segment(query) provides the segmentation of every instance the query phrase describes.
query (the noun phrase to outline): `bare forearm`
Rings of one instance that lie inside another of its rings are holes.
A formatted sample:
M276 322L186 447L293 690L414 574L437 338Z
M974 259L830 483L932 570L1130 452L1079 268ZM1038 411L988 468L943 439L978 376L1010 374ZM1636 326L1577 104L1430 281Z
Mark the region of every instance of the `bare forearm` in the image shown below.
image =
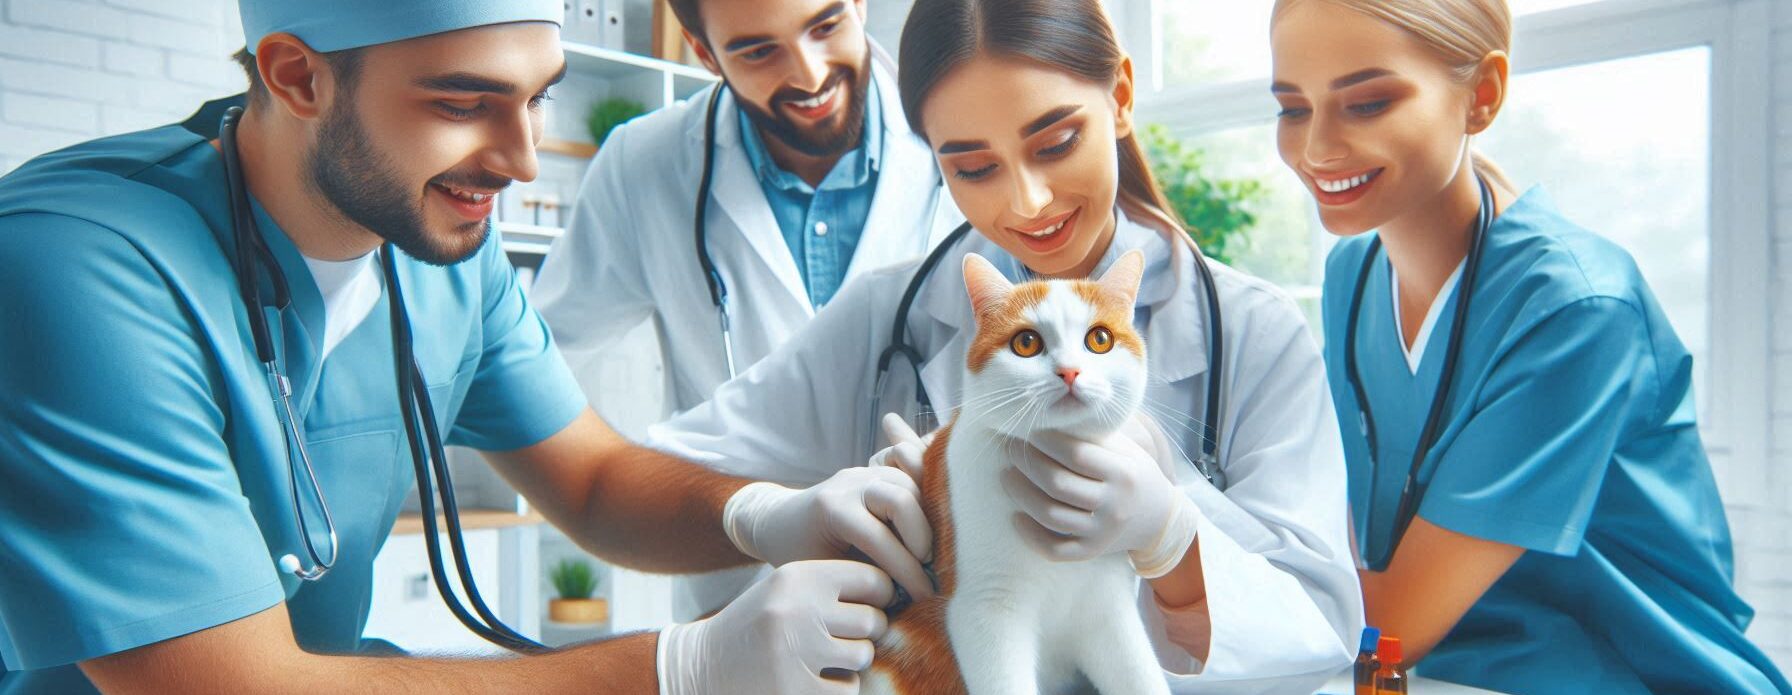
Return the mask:
M538 444L515 451L486 453L496 470L552 522L585 549L613 563L651 572L680 573L705 571L741 565L751 561L735 549L722 527L722 510L731 495L750 481L726 476L688 461L631 443L608 427L596 414L588 410L560 432Z
M658 692L655 662L658 633L637 634L539 656L477 659L342 656L313 654L301 650L293 637L284 603L230 623L81 663L82 671L105 693L290 693L304 695L321 691L352 693L510 692L652 694Z
M1382 630L1382 634L1400 637L1407 664L1419 663L1454 628L1459 620L1525 552L1518 547L1465 535L1434 525L1422 516L1415 519L1386 571L1359 571L1368 623Z
M730 496L751 481L722 474L710 469L648 448L629 445L627 451L613 455L623 460L605 465L594 483L577 527L562 526L584 549L622 565L647 571L684 573L717 570L741 565L753 561L737 550L724 531L721 512Z
M1176 607L1188 606L1206 598L1203 568L1201 564L1199 549L1200 540L1198 536L1190 545L1179 564L1168 573L1149 582L1160 601L1167 606Z
M601 693L654 695L658 690L654 666L657 633L644 633L540 656L485 659L428 659L408 658L312 657L305 668L310 673L287 685L296 692L311 693L320 683L329 691L348 693L512 693L521 691L547 693Z
M1159 608L1164 609L1170 640L1204 663L1210 656L1212 630L1210 614L1206 607L1205 579L1199 551L1200 538L1196 537L1181 561L1169 574L1149 581Z

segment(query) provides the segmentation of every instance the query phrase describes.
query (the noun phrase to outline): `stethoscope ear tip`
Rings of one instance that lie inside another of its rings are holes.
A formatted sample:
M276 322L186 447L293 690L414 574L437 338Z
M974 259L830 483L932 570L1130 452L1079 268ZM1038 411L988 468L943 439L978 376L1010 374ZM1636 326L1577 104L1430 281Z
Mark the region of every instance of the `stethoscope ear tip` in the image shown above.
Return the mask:
M279 558L278 563L279 569L284 573L296 575L300 574L300 564L296 556L292 554L286 554Z

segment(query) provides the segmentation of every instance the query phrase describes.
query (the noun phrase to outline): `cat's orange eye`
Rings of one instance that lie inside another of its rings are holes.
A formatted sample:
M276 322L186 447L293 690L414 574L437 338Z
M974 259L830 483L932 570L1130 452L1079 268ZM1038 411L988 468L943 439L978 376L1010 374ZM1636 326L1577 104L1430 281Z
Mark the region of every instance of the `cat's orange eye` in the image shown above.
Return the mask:
M1088 350L1097 354L1104 354L1110 351L1114 344L1114 338L1112 332L1106 327L1098 326L1093 328L1086 334L1085 343Z
M1044 349L1044 340L1036 331L1028 329L1018 333L1010 340L1010 348L1017 355L1024 358L1029 358L1039 355Z

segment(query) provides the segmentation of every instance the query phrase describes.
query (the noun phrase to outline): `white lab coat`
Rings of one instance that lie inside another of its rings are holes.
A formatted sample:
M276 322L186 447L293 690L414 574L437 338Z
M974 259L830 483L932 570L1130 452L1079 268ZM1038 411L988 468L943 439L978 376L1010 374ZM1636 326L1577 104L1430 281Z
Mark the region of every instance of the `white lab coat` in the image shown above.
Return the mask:
M616 342L651 317L660 344L668 408L675 413L697 406L730 377L717 314L694 247L694 205L703 163L708 89L686 100L625 124L612 132L588 169L566 233L549 251L530 294L582 382L590 384ZM744 148L732 91L718 107L712 190L707 217L709 250L727 287L736 364L743 371L778 347L815 315L798 269ZM873 78L880 89L884 146L872 206L846 275L848 281L873 269L921 256L963 220L945 192L931 151L910 129L901 107L892 60L873 43ZM674 615L684 621L720 608L757 574L751 568L676 579Z
M1213 269L1223 313L1225 353L1220 459L1229 484L1221 493L1183 461L1178 484L1202 513L1197 531L1211 617L1212 646L1205 666L1168 641L1148 587L1141 590L1141 610L1175 692L1308 692L1351 662L1363 623L1360 591L1349 543L1344 459L1321 356L1294 301L1265 282L1215 263ZM719 390L710 402L649 430L649 444L733 474L796 486L813 485L844 467L861 465L884 444L868 425L883 410L912 415L915 406L912 371L897 359L881 407L871 402L877 355L888 345L898 301L918 262L859 277L782 348ZM1148 398L1192 416L1185 422L1158 420L1185 452L1196 452L1208 373L1204 297L1191 250L1149 229L1123 220L1104 265L1129 248L1144 248L1149 260L1138 303L1150 311L1145 333L1151 377ZM920 375L943 421L959 401L966 351L975 329L960 269L965 252L975 251L1011 268L1014 260L985 238L974 233L949 253L927 281L908 322L913 342L926 357Z
M666 366L671 410L680 413L706 400L729 376L715 307L699 264L694 238L694 204L704 156L705 115L710 89L688 99L615 129L596 156L582 184L566 234L553 245L531 289L531 298L551 327L556 342L574 364L605 351L643 320L654 319ZM738 125L738 109L730 93L718 110L712 191L707 218L709 250L728 289L736 363L742 371L774 350L814 315L801 275L746 154ZM963 220L944 191L932 153L907 126L889 58L873 44L873 76L881 92L884 147L872 206L846 276L848 280L876 268L921 256Z

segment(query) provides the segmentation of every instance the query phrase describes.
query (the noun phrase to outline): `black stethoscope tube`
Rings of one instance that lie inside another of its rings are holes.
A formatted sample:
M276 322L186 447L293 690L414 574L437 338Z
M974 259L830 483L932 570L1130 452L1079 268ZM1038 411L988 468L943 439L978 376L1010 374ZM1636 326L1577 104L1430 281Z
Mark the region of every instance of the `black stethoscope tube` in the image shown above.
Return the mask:
M880 401L894 357L901 356L908 362L915 378L917 418L916 431L931 430L937 425L931 399L921 378L920 371L923 355L908 339L908 318L911 308L926 280L951 249L972 230L972 225L965 221L929 254L917 269L903 292L892 327L890 342L877 358L877 371L873 387L870 431L875 436ZM1222 490L1225 486L1217 455L1220 432L1223 350L1222 312L1217 295L1217 289L1208 260L1198 248L1191 248L1195 256L1195 264L1206 295L1209 364L1200 459L1194 462L1198 471L1211 483Z
M1477 174L1480 196L1480 207L1456 294L1457 300L1437 390L1432 400L1402 487L1395 514L1395 524L1390 539L1382 553L1370 556L1364 542L1365 563L1371 570L1382 571L1386 569L1412 520L1427 488L1416 480L1423 463L1437 439L1453 381L1485 238L1494 216L1494 203L1490 187ZM1372 239L1357 277L1349 308L1344 339L1346 373L1359 407L1359 427L1367 442L1370 467L1370 491L1367 518L1374 519L1375 497L1373 492L1379 466L1379 449L1373 412L1357 366L1357 325L1369 275L1380 251L1381 240L1377 237Z
M431 402L414 354L410 324L396 268L397 249L387 243L380 252L383 275L387 286L398 398L417 481L427 551L434 583L451 613L472 632L503 648L526 653L549 651L547 647L514 631L494 615L477 589L467 557L450 471ZM266 270L274 291L274 309L282 312L291 304L288 280L261 236L248 203L247 190L236 145L235 130L243 109L234 106L225 114L220 131L224 168L231 200L233 233L236 243L232 261L249 319L257 354L277 380L284 380L277 370L277 358L264 310L256 270ZM478 618L469 613L447 580L436 522L435 500L440 497L457 575ZM296 470L290 443L286 453L294 488L295 514L306 548L317 568L293 572L303 580L319 580L334 561L322 563L311 543L303 513L298 509ZM313 476L312 483L334 540L335 531L322 490ZM431 484L430 466L441 483L439 491ZM292 423L298 446L303 451L303 436Z

